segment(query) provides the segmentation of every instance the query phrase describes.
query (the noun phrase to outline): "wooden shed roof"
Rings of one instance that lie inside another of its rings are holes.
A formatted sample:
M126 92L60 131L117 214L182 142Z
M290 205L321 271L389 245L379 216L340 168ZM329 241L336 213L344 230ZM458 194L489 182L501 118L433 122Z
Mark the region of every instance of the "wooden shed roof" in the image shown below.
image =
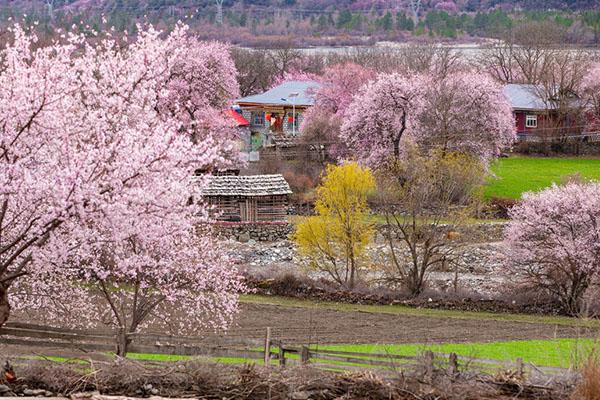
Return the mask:
M270 175L229 176L211 176L202 191L202 196L259 196L282 195L292 194L289 184L281 174L274 174Z

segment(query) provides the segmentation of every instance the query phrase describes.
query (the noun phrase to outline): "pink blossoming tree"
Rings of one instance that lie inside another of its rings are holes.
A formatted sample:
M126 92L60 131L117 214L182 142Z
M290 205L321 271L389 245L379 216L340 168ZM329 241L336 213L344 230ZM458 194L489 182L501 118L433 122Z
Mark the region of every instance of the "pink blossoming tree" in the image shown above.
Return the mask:
M344 118L344 114L352 102L353 96L357 94L360 88L375 78L375 71L353 63L337 64L327 67L319 81L322 85L315 94L315 104L305 114L301 130L307 141L321 143L329 148L329 153L337 159L346 153L345 145L340 139L340 131Z
M218 117L229 99L237 95L235 72L226 47L213 43L201 43L190 39L182 25L164 38L152 28L144 29L128 47L120 47L110 37L92 46L82 36L71 35L62 43L32 51L36 37L15 26L13 42L2 51L2 71L0 75L0 311L0 326L6 321L12 308L22 312L41 308L49 319L63 319L81 326L100 319L122 332L119 353L125 354L128 334L149 323L167 323L175 329L194 329L203 324L224 328L236 309L240 279L215 244L207 228L197 231L208 219L204 205L188 200L196 195L204 181L190 179L195 168L231 161L233 142ZM179 317L168 312L184 307L187 315Z
M478 73L455 72L441 78L429 76L411 76L394 73L380 75L376 81L368 85L356 96L346 112L340 136L357 158L373 166L379 166L388 161L398 160L401 156L402 140L409 140L417 144L424 152L436 149L452 152L461 152L488 161L499 154L501 150L511 145L516 137L516 128L510 106L500 87L487 77Z
M424 86L424 78L420 76L409 76L396 73L379 75L377 79L364 86L359 93L355 96L345 112L345 119L341 129L340 136L341 140L346 143L351 153L359 160L373 167L377 167L391 160L398 160L401 154L401 138L415 131L416 114L421 107Z
M554 186L538 193L525 194L523 201L512 209L511 216L512 220L505 232L506 254L509 270L536 288L545 290L558 298L567 312L576 313L580 311L581 302L585 292L590 286L598 283L600 268L600 183L583 184L579 183L569 183L564 186Z
M415 141L424 149L438 148L444 151L457 151L472 155L484 161L497 157L502 150L510 147L516 139L516 126L510 104L502 92L502 88L486 75L472 72L456 72L438 80L429 80L425 89L422 106L418 114L419 131L413 135Z

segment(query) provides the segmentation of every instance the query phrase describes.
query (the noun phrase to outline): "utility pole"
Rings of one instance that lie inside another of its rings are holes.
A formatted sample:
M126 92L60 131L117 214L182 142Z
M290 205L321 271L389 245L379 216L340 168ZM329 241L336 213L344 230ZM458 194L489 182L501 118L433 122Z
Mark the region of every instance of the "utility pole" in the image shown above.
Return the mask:
M419 21L419 14L421 6L421 0L410 0L410 6L413 16L413 21L416 27Z
M54 20L53 7L54 0L46 0L46 4L48 12L48 15L51 21L53 21Z
M222 4L223 6L223 0L215 0L216 2L217 8L216 21L218 25L223 25L223 9Z

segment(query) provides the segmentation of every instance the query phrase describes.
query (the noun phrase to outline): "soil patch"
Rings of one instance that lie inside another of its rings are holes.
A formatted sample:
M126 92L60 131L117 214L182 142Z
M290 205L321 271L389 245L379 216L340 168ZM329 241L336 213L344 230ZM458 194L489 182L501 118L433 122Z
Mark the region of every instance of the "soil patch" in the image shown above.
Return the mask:
M267 327L271 327L273 337L293 344L341 344L364 343L422 343L479 342L510 340L547 339L563 337L597 336L600 330L531 323L453 318L413 316L360 312L352 312L246 303L241 305L241 311L228 335L258 338L264 337L264 333Z
M411 298L401 291L395 291L384 287L380 288L360 288L353 290L341 289L324 280L314 280L306 278L301 278L292 274L286 274L275 278L262 279L251 276L246 277L246 284L258 294L279 296L320 301L356 304L382 305L397 304L418 308L489 312L496 313L512 313L538 315L565 315L555 301L537 296L521 296L515 300L516 296L512 297L510 301L501 299L490 299L474 293L468 294L443 293L438 291L431 291L417 298Z
M288 345L351 344L417 344L483 342L517 340L589 337L600 337L600 328L558 326L545 323L534 323L515 321L499 321L488 319L408 315L353 311L341 311L317 308L285 306L255 303L240 303L240 311L233 324L227 332L199 331L194 334L207 337L207 343L221 345L224 337L239 339L260 339L264 338L267 327L271 328L273 340L281 340ZM12 346L0 346L0 354L63 354L49 349L19 348ZM84 353L68 355L86 358Z

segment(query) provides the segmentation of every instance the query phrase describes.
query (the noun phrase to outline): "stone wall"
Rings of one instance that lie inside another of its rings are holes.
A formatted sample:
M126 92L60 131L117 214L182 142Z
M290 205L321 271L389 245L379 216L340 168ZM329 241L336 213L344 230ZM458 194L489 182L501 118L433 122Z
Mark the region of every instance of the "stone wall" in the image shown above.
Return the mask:
M228 238L237 240L241 242L248 242L249 240L262 241L275 241L288 239L288 237L293 231L293 225L288 223L282 222L284 223L221 223L215 224L214 229L217 234L224 238Z
M289 235L293 232L294 228L292 224L281 222L283 223L221 223L215 224L214 229L219 236L244 242L251 240L260 241L276 241L289 239ZM444 231L459 231L459 240L472 243L487 242L493 242L502 240L503 231L506 225L505 223L486 223L484 224L473 224L458 228L447 225L440 225L438 228ZM380 240L383 240L381 232L385 229L385 225L378 225L376 229Z
M452 231L460 233L457 239L458 241L471 243L492 242L501 241L506 224L505 222L495 223L489 223L471 224L459 227L448 225L439 225L438 228L443 232L448 232ZM376 229L378 233L380 237L386 228L386 225L378 225ZM395 231L397 227L392 226Z

